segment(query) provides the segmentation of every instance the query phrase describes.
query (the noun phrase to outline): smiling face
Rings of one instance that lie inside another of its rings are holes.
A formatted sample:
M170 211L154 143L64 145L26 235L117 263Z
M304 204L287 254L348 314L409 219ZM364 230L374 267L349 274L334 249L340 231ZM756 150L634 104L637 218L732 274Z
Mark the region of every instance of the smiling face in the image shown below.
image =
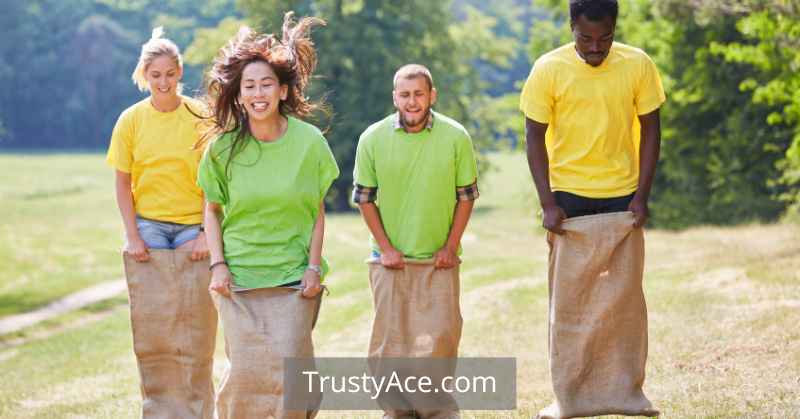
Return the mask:
M426 125L433 104L435 103L437 95L436 89L429 86L427 79L421 76L406 78L402 77L397 80L393 94L393 102L400 115L401 120L406 131L413 133L421 131Z
M280 84L278 77L272 68L268 63L261 61L257 61L246 65L243 70L240 85L240 90L239 101L244 107L250 120L265 120L273 118L279 114L280 104L281 100L286 100L288 92L288 85L284 85Z
M612 17L606 17L598 21L589 20L585 15L581 15L571 24L575 43L576 49L581 58L588 64L595 67L601 65L607 56L613 43L615 26L614 21Z
M170 98L178 95L178 84L182 76L182 69L178 64L175 59L167 55L162 55L153 59L145 69L144 74L147 84L152 95L157 97Z

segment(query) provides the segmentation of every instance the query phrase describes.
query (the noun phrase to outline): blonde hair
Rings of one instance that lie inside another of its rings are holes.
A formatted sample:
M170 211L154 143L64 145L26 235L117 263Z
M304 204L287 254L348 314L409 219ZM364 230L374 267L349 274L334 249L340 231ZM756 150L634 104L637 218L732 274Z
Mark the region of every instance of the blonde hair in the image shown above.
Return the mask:
M148 86L145 75L147 67L157 58L161 56L168 56L172 58L180 69L182 66L182 58L179 49L175 43L168 39L162 38L163 32L163 27L156 27L152 32L150 40L143 44L140 56L137 64L132 75L132 79L135 85L142 91L148 91ZM178 91L180 93L180 85Z
M394 87L396 87L399 80L404 79L411 79L419 77L423 77L427 81L429 89L433 89L433 79L430 70L423 65L417 64L406 64L397 70L394 76L393 83Z

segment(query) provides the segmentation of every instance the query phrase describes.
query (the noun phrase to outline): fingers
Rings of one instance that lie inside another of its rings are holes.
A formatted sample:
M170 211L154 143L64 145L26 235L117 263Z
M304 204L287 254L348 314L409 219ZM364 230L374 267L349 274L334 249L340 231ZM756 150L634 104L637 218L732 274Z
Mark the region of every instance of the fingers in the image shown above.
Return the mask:
M404 263L402 262L394 262L396 263L386 264L384 266L390 269L392 269L399 270L404 268Z
M445 256L437 256L434 262L434 267L437 269L449 269L455 267L458 261L458 258L453 258Z
M217 293L226 297L230 297L230 285L229 281L213 281L209 286L209 291L217 292Z
M390 258L386 258L381 260L383 266L390 269L403 269L405 265L404 260L403 258L398 258L394 259Z
M634 214L634 220L633 227L636 228L643 227L646 223L648 218L648 214L647 210L636 206L632 206L628 209Z
M205 250L193 250L191 254L190 259L193 261L198 261L202 260L207 259L209 255L209 251Z
M305 286L302 292L302 296L306 298L313 298L317 296L321 291L322 289L320 283L315 283L317 284L310 284Z
M558 220L558 222L551 225L549 224L544 224L543 227L547 230L555 234L559 235L563 235L567 232L562 228L562 224L561 220Z
M143 250L135 252L131 252L131 254L137 262L143 263L149 261L150 258L148 249L144 248Z

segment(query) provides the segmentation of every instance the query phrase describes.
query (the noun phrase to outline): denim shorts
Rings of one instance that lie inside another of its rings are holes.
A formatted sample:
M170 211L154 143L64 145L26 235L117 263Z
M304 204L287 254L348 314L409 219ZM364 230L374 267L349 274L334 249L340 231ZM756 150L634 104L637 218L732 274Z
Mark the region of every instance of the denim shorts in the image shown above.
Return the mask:
M181 224L152 220L143 218L137 215L136 221L140 236L149 249L175 249L189 241L194 240L199 235L199 224Z

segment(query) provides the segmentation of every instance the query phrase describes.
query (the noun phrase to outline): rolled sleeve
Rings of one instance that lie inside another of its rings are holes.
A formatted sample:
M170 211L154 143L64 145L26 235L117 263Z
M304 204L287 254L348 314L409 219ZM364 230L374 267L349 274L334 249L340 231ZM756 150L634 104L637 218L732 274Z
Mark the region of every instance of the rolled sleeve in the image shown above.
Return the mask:
M362 204L375 202L377 199L377 187L368 187L355 183L352 195L352 199L353 203L358 204Z
M470 185L462 187L458 187L456 190L456 199L459 201L474 201L480 196L477 182Z

